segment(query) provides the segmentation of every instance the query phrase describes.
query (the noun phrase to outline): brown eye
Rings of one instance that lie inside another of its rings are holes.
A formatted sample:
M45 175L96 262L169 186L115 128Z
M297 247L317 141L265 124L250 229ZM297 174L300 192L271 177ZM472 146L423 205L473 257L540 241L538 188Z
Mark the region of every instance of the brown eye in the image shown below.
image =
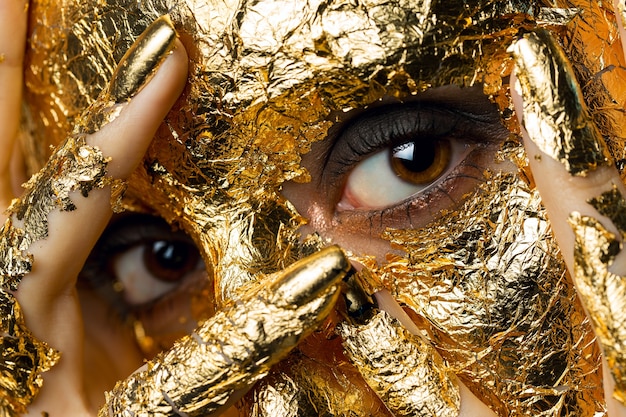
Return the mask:
M166 282L175 282L181 280L187 273L196 269L200 258L198 251L194 246L187 242L171 240L172 241L160 240L147 245L144 249L143 260L146 268L155 279Z
M128 306L138 306L152 302L177 288L185 279L205 269L199 252L191 242L173 238L166 240L149 240L138 243L114 256L112 260L112 272L118 288Z
M422 185L430 183L435 180L444 173L450 162L452 154L451 146L449 141L444 139L424 140L418 143L414 142L407 142L392 149L390 153L391 166L396 175L403 180L418 185Z

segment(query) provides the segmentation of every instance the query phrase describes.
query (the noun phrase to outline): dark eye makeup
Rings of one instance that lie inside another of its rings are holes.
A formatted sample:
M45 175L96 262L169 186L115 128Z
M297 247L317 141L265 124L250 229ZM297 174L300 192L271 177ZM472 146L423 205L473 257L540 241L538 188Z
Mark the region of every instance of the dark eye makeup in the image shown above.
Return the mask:
M312 181L307 184L285 184L284 194L310 222L309 229L330 237L343 245L349 245L353 239L371 243L387 228L412 228L426 226L442 210L453 210L484 178L484 171L494 165L495 153L509 134L501 123L499 113L478 88L445 87L431 90L422 95L403 102L384 100L365 109L342 114L324 141L313 145L311 152L303 156L303 164L311 173ZM181 287L199 274L204 268L199 252L190 238L180 231L175 231L163 220L153 216L129 213L115 219L109 226L92 252L80 277L82 284L99 292L120 316L138 315L153 316L145 312L161 309L170 300L183 298Z
M453 209L484 179L484 170L494 167L494 154L510 133L502 125L498 110L482 93L480 88L445 87L431 90L422 97L418 96L402 103L382 103L357 112L356 117L346 116L347 121L331 130L330 143L319 146L304 158L304 164L313 174L316 200L326 200L316 205L326 217L325 224L331 224L335 232L359 233L366 238L374 238L386 228L406 228L423 227L435 217L439 211ZM311 202L296 206L312 206Z
M119 314L123 317L140 310L151 308L162 298L177 288L196 271L202 271L204 267L198 250L192 240L181 231L175 231L161 218L144 214L128 213L112 221L95 246L80 275L80 283L94 289L104 296Z

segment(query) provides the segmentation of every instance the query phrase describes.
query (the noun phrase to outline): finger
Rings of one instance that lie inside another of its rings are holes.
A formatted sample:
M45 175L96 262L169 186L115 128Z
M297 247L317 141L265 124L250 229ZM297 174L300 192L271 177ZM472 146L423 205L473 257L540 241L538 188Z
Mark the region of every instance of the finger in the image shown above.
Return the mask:
M496 416L493 412L472 393L465 385L460 382L438 353L387 290L377 291L372 298L361 289L369 286L359 284L352 285L348 301L350 319L339 326L339 330L347 356L359 371L366 382L395 416L420 416L445 417ZM368 272L362 270L356 281Z
M25 232L32 241L29 251L36 260L28 277L20 286L18 294L25 294L29 304L46 305L55 299L54 295L71 291L76 277L95 242L112 214L109 185L117 179L126 177L135 169L165 116L180 94L185 83L187 59L184 49L175 39L175 33L170 21L160 19L145 33L156 38L156 54L152 59L151 67L160 66L154 77L129 103L115 104L109 102L108 95L90 108L79 129L92 134L72 136L53 156L47 166L29 182L28 193L10 209L22 224ZM144 56L139 53L126 60L145 60ZM51 276L60 277L54 281Z
M338 284L349 269L349 263L341 250L335 247L330 247L308 257L277 274L269 284L260 285L201 325L193 334L178 341L172 349L149 362L144 368L116 386L108 396L106 406L99 411L99 417L125 415L175 415L196 416L215 415L228 406L263 376L305 337L321 324L332 310L338 295Z
M602 137L595 126L587 109L570 65L561 49L548 32L543 30L527 34L514 45L513 52L516 63L515 87L512 92L516 110L521 123L523 138L536 187L540 193L564 259L590 318L615 384L615 389L608 389L607 403L611 411L610 416L626 415L626 351L623 344L626 340L626 272L625 255L621 248L626 231L626 204L624 200L625 188L612 164Z
M176 34L168 18L162 18L155 22L134 45L119 65L110 88L88 111L74 135L56 151L44 169L30 180L25 195L10 208L12 215L2 231L3 287L13 289L24 314L26 323L36 338L45 341L64 355L58 365L45 375L46 385L29 411L54 411L60 415L77 415L88 407L81 395L70 396L66 394L81 392L82 338L80 316L74 284L83 263L111 216L110 185L114 178L124 178L136 167L165 115L181 93L186 77L187 58L184 49L176 39ZM51 409L50 404L59 404L58 398L64 398L59 409ZM129 88L118 88L120 83ZM107 158L113 159L107 166Z
M22 93L22 78L23 68L22 64L24 55L27 17L27 2L20 0L0 0L0 207L7 207L12 197L10 169L10 163L14 146L17 136L20 120L20 109Z

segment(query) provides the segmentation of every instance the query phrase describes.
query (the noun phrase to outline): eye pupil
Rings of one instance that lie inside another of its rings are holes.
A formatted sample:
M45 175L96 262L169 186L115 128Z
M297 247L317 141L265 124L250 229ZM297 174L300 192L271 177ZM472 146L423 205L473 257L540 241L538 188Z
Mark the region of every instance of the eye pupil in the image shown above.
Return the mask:
M426 140L418 142L407 142L394 148L391 153L391 164L396 175L404 180L416 184L425 184L433 181L441 175L448 165L451 154L450 141L442 139L436 139L434 140Z
M195 268L199 259L199 255L196 249L191 245L185 242L171 241L156 241L144 251L144 262L146 267L155 278L164 281L177 281L183 278L185 274Z

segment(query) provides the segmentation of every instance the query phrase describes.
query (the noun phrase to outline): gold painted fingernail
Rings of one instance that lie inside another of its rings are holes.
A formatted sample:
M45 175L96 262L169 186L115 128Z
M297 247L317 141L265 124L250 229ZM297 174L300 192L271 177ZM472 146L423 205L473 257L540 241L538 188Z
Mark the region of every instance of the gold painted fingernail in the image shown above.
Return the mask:
M140 35L123 57L115 70L108 92L110 99L116 103L121 103L128 100L138 93L141 88L146 84L167 55L173 48L177 35L170 17L165 15L157 19Z
M623 343L626 338L626 278L613 273L608 270L621 250L621 244L615 235L606 230L599 221L591 217L574 212L570 214L569 222L574 232L575 237L574 258L574 278L579 295L585 306L596 336L603 349L604 356L615 382L613 397L622 403L626 405L626 348Z
M317 297L321 293L339 282L350 269L350 264L342 250L336 246L330 246L293 264L281 273L281 279L273 285L274 295L273 299L277 306L302 305Z
M540 150L562 163L571 174L583 176L602 165L610 165L610 158L603 139L592 120L583 99L582 93L576 81L572 67L562 49L548 31L541 29L526 34L510 48L515 60L519 91L523 99L523 125L532 141L536 143Z

